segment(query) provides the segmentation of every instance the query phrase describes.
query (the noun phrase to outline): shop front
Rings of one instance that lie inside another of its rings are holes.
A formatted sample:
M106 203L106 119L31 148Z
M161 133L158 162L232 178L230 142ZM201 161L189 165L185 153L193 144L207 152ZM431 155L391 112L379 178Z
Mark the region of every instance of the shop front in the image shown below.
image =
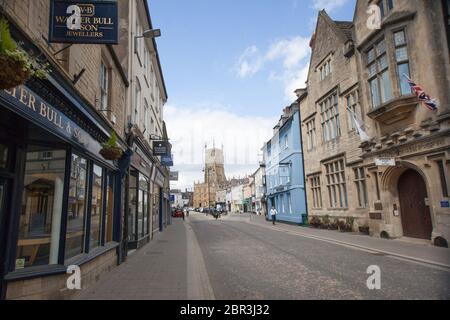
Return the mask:
M91 264L109 268L116 264L116 248L120 239L120 180L116 164L102 158L99 154L101 143L106 140L108 131L81 111L82 106L74 96L68 96L68 91L60 92L62 88L54 78L43 81L32 81L22 86L0 92L0 233L1 237L0 254L0 282L2 298L61 298L65 293L66 273L68 266L75 265L88 269L82 276L85 285L95 278L90 272L101 272Z
M152 234L163 231L164 217L164 186L165 178L161 170L156 165L153 171L152 182L153 186L152 191L153 189L152 210Z
M150 231L152 227L151 222L151 201L152 193L150 181L154 165L152 163L144 153L143 149L136 145L134 148L135 151L131 159L131 165L129 179L129 188L128 197L129 201L128 210L128 249L130 250L137 249L149 242L151 233Z

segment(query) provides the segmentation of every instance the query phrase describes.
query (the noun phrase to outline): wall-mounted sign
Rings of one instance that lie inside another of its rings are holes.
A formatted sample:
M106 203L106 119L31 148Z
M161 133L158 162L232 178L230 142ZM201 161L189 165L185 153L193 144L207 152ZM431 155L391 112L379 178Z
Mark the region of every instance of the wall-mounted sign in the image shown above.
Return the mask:
M52 0L50 10L50 21L49 42L66 43L105 44L118 44L118 6L117 1L95 1Z
M396 166L396 163L395 158L376 158L375 161L376 166L385 166L387 167Z
M20 114L27 119L75 145L96 155L98 155L102 147L100 143L96 140L87 132L54 106L49 104L42 98L27 87L22 85L9 90L0 90L0 101L2 105L16 113Z
M171 171L169 174L169 180L172 181L179 181L179 172L177 171Z
M450 208L450 202L448 201L441 201L441 207L444 208Z
M162 156L161 159L161 164L162 166L171 167L174 165L173 159L173 155L168 155L170 156Z
M153 141L153 154L156 156L166 156L170 155L170 145L168 141Z

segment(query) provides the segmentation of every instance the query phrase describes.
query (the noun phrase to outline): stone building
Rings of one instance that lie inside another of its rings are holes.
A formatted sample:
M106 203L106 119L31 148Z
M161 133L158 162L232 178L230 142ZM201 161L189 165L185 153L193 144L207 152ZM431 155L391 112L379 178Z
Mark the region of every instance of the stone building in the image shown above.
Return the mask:
M224 157L223 150L215 148L207 149L206 147L205 152L205 167L203 171L204 173L204 182L194 184L194 208L207 207L214 207L216 203L216 191L226 186L227 182L224 167Z
M154 211L148 209L158 205L158 217L167 217L163 208L164 201L153 202L149 200L156 193L149 187L155 184L162 185L156 199L163 199L168 180L167 168L148 152L150 137L144 135L137 147L144 145L145 152L136 151L140 156L126 159L136 150L135 139L131 139L130 115L135 77L144 77L131 66L134 52L134 37L140 30L135 31L135 13L141 14L143 29L152 28L147 1L118 1L118 19L119 43L115 45L49 43L50 0L5 0L0 3L0 16L9 22L12 37L28 54L49 65L50 71L45 79L32 78L18 87L0 91L0 299L53 299L70 298L76 292L66 287L68 265L80 266L82 287L86 289L103 274L124 260L127 248L128 232L132 229L143 235L151 229L150 216ZM153 132L167 138L162 118L162 108L166 95L155 43L147 43L160 96L154 107L161 128ZM136 219L128 225L124 212L130 198L126 187L132 180L124 179L130 172L126 162L132 162L144 175L134 175L137 196L131 203L136 209ZM121 159L112 161L106 159L99 153L103 145L113 133L117 134L119 147L126 152Z
M309 212L311 216L344 218L350 216L356 218L355 226L369 225L371 235L385 237L409 237L433 240L437 244L446 244L449 238L449 210L448 206L449 174L449 86L448 11L448 1L427 1L423 0L401 1L357 1L353 22L332 21L324 11L319 13L316 31L311 41L312 55L306 95L301 98L302 126L308 187ZM428 94L439 101L438 111L432 112L423 105L413 93L405 75L420 84ZM380 13L380 29L369 28L375 17L370 15L369 4L378 6ZM358 134L356 122L352 118L353 113L368 137L368 141Z
M318 16L316 30L311 41L312 54L308 79L308 87L300 102L301 110L303 142L306 176L308 186L307 191L309 212L310 218L316 216L329 216L331 220L345 218L351 216L357 218L359 224L365 224L368 214L367 190L363 184L360 189L354 182L354 175L361 164L361 150L359 146L361 142L347 108L350 107L358 115L362 115L363 111L359 102L359 86L357 68L357 62L352 45L353 23L348 21L333 21L325 11L321 11Z
M358 1L355 13L355 48L358 54L358 62L361 91L360 97L366 113L365 120L371 140L362 145L362 158L368 187L371 233L377 236L421 238L434 241L439 246L450 240L450 210L449 205L450 175L450 71L448 21L448 1L411 0L407 1L383 1L379 2L381 10L381 29L370 30L367 26L367 6L372 2ZM405 75L424 88L425 92L438 101L438 110L434 112L425 107L412 92Z

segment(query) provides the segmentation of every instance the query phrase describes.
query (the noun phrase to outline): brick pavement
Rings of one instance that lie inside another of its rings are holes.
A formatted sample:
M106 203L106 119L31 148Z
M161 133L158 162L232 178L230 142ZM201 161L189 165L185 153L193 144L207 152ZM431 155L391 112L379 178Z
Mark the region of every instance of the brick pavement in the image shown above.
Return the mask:
M127 261L102 277L100 281L88 289L81 292L74 298L78 300L132 300L136 299L143 300L184 300L188 299L187 281L187 242L186 244L187 233L185 225L182 220L174 219L173 224L167 228L164 232L156 235L150 243L136 251L128 257Z

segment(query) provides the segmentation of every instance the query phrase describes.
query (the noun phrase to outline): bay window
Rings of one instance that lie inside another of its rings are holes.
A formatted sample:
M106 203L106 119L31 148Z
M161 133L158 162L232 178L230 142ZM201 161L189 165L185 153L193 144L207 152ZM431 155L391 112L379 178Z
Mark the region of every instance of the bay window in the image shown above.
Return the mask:
M395 57L396 58L399 82L400 91L401 95L406 95L411 94L411 88L405 76L410 77L409 64L408 51L407 46L406 35L404 30L402 30L394 33Z
M393 98L390 78L389 73L389 66L385 40L383 39L376 44L367 51L367 65L369 76L369 84L372 101L372 107L376 108Z

